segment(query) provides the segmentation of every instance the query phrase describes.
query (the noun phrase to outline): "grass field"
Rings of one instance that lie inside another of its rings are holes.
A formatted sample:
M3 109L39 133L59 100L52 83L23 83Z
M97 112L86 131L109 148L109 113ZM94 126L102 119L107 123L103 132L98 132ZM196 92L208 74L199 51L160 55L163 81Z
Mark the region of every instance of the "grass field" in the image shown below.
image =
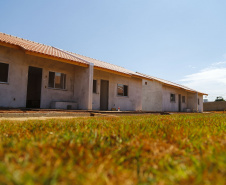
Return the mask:
M161 185L176 184L221 184L226 185L226 114L176 114L172 115L156 115L138 116L83 118L79 118L64 120L59 119L40 121L36 120L28 121L0 121L0 184L12 185L17 184L25 185L28 184L52 184L93 184L97 185L108 184L126 185L129 184L157 184Z

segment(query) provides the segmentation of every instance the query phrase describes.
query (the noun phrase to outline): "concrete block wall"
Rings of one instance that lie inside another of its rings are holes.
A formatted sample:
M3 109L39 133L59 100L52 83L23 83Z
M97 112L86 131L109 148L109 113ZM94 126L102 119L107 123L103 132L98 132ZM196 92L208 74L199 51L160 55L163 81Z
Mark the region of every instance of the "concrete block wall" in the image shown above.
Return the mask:
M226 110L226 101L219 101L215 102L205 102L203 103L203 107L204 111L222 111Z

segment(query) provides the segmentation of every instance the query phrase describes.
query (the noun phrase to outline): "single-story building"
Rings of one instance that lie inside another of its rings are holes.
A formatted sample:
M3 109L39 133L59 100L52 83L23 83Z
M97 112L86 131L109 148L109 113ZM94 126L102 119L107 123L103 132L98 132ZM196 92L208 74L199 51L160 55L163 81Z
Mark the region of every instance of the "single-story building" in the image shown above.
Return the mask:
M206 94L192 89L182 85L158 78L140 73L139 74L146 78L142 80L142 110L145 111L159 111L166 112L164 111L179 112L203 112L203 95L207 95Z
M202 111L202 96L205 93L200 93L196 91L178 87L173 83L170 85L159 81L150 76L128 70L122 67L104 62L74 53L66 51L50 46L45 45L2 33L0 33L0 107L23 108L59 108L70 109L93 110L110 110L114 109L129 110L160 111L172 111L197 110ZM185 95L186 103L182 102ZM160 97L159 91L161 91L162 96ZM169 96L171 102L168 104ZM198 98L200 102L198 106ZM157 98L153 99L154 95Z

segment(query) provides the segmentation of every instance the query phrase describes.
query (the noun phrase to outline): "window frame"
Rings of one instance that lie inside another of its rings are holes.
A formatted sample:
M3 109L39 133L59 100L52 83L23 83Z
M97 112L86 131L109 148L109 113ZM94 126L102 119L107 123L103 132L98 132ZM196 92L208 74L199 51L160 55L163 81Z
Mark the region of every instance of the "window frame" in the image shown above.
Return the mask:
M175 103L176 101L176 94L172 93L170 93L170 102L171 102ZM174 96L172 96L172 95L173 95ZM173 100L172 98L173 97Z
M128 91L129 87L127 86L129 85L117 84L117 96L122 97L128 97L128 93L129 95ZM119 94L118 90L120 85L121 86L123 87L122 91L123 90L122 94L123 92L122 96L121 94ZM126 91L126 96L125 94ZM126 87L126 88L125 89L125 87Z
M9 63L4 62L0 61L0 64L4 64L7 65L8 69L7 70L7 81L0 81L0 84L8 84L9 82L9 67L10 67Z
M62 90L66 90L66 76L68 76L64 73L53 71L49 71L48 82L48 88L53 89ZM55 81L56 77L56 74L60 74L60 82L60 86L63 86L63 88L59 87L56 87L56 79ZM49 86L51 85L50 82L50 73L54 73L53 84L53 86ZM61 83L62 81L63 83L62 85ZM62 76L63 80L61 78Z

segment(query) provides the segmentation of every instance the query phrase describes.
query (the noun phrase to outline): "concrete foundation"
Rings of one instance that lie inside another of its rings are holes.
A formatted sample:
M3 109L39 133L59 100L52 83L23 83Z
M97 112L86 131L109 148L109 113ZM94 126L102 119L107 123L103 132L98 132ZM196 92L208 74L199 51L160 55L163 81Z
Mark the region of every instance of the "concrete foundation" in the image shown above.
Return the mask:
M52 102L51 105L51 109L62 109L73 110L77 110L78 108L78 104L74 102Z

